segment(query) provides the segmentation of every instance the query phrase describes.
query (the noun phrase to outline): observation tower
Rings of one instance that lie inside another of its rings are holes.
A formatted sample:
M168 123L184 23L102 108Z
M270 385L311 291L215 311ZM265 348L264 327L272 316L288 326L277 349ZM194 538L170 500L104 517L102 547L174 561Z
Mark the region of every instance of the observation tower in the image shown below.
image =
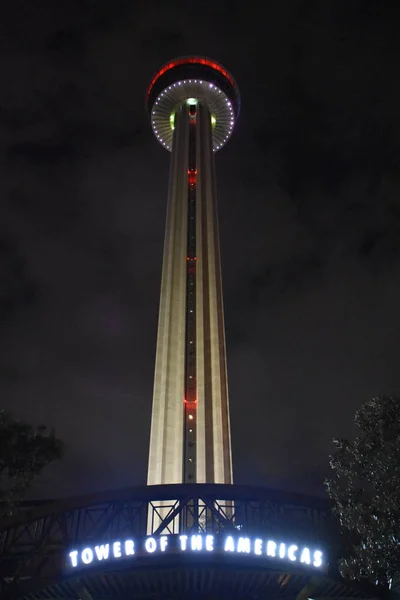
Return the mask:
M217 62L203 57L188 57L171 61L161 68L153 78L147 92L147 108L154 134L160 143L171 152L171 159L158 328L147 485L181 483L232 483L232 465L222 286L217 211L214 154L226 144L232 133L240 109L240 98L238 88L231 74Z

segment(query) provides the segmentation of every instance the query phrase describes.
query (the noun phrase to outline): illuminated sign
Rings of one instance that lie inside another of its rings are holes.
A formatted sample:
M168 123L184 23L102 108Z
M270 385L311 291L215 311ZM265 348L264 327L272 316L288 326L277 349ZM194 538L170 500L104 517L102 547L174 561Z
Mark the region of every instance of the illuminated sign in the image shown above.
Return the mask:
M319 569L324 567L324 559L322 551L293 543L289 543L256 537L226 535L198 534L183 534L181 535L165 535L156 537L150 536L136 540L132 539L117 540L93 546L89 546L73 550L68 553L68 564L73 568L89 566L93 566L102 562L112 562L127 558L142 557L148 555L203 553L204 554L246 555L291 563Z

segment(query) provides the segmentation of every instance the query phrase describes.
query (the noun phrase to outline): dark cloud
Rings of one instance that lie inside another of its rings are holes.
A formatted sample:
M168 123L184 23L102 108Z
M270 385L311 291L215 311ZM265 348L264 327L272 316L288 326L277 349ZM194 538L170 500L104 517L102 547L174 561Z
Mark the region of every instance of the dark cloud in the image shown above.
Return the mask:
M51 166L58 163L68 161L74 153L74 149L69 144L46 144L30 143L24 143L12 144L8 147L6 159L7 164L13 164L23 162L27 162L33 166L40 165L46 165Z
M164 53L171 56L179 56L183 47L184 37L183 32L175 29L164 29L156 28L148 31L141 37L141 46L145 51L159 54L160 53Z
M53 33L49 37L45 42L46 49L59 53L67 54L69 59L71 53L82 52L84 48L84 44L83 33L77 29L70 28L68 29L60 29Z
M23 307L28 307L34 302L36 294L35 286L30 276L28 269L27 260L18 251L9 239L4 236L0 238L0 278L2 283L0 297L0 313L2 317L1 321L4 323L5 319L9 320L11 316Z

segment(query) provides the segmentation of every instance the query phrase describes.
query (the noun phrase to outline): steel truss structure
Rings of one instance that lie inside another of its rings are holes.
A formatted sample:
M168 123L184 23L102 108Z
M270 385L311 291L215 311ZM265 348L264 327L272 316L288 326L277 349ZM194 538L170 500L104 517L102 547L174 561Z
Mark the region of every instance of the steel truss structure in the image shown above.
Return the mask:
M240 486L211 484L188 484L154 486L130 489L42 504L24 504L16 517L3 524L0 531L0 598L5 600L28 599L99 600L138 597L148 597L147 585L153 586L152 596L168 597L169 593L179 596L179 583L172 585L175 592L154 592L156 573L147 573L147 583L135 581L129 572L130 587L123 584L124 574L118 573L118 583L111 584L107 579L116 575L102 573L91 577L91 583L84 582L81 575L74 580L65 576L67 554L70 549L126 536L131 537L188 532L206 532L221 533L229 530L249 534L291 537L327 548L335 578L337 574L334 568L340 545L336 524L331 516L329 505L324 500L270 490ZM347 587L345 595L349 597L372 597L370 593ZM343 597L343 583L331 583L337 596ZM300 590L310 583L311 577L299 579ZM282 597L277 592L271 595L270 585L264 584L266 595ZM208 586L216 578L207 575ZM296 597L299 591L297 587L289 596ZM95 593L88 591L94 585ZM325 589L323 596L329 596Z

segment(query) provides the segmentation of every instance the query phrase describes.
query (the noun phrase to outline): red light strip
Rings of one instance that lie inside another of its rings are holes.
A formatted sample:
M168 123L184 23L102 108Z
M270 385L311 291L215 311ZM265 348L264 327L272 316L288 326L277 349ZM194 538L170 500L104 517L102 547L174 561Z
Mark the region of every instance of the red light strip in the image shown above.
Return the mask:
M196 398L192 400L191 400L184 398L184 404L195 405L197 404L197 398Z
M197 171L188 171L188 181L189 185L194 186L196 183Z
M187 64L202 64L210 67L214 69L219 72L226 77L233 87L236 87L233 79L229 73L222 67L217 63L205 58L197 58L193 57L193 58L178 59L167 64L155 75L150 84L148 90L147 95L148 97L153 87L156 82L164 73L173 68L180 65Z

